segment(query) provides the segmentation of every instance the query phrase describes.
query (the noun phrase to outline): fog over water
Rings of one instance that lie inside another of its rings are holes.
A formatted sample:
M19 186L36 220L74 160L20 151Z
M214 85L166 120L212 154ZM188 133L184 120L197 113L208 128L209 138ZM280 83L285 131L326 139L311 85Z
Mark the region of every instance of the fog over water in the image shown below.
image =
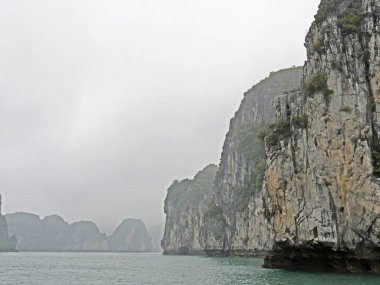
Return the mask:
M174 179L191 177L208 163L218 163L229 121L238 107L244 92L272 71L296 65L302 65L305 59L304 38L320 0L275 0L265 1L243 0L64 0L0 0L0 191L3 196L3 212L28 211L44 216L55 212L69 221L94 220L103 231L110 232L126 217L141 217L150 228L159 224L163 221L163 201L168 187Z

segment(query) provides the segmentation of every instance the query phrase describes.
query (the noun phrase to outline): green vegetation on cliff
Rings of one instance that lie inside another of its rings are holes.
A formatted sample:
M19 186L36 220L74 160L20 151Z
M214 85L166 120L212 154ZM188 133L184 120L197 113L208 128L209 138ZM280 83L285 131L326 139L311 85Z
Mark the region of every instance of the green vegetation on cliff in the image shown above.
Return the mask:
M164 210L166 214L166 219L164 236L162 240L162 245L165 254L195 254L203 251L203 242L204 242L202 230L205 218L214 218L219 221L223 219L221 208L216 206L212 199L213 187L215 178L218 168L216 165L209 165L195 175L194 179L185 179L181 181L176 181L169 187L165 201Z
M331 99L331 95L333 94L333 91L329 89L327 82L327 75L324 73L317 73L310 78L304 83L303 87L304 91L310 94L312 94L318 92L322 92L324 96L326 103L329 104Z
M306 115L302 115L304 116L296 116L291 118L291 123L294 127L299 128L306 128L308 125L308 116Z
M342 33L355 33L360 31L361 22L364 16L363 12L359 9L348 9L343 15L338 18L337 23L338 27L341 29Z
M216 173L219 168L215 165L209 165L204 169L196 174L193 180L185 179L181 181L175 180L169 188L165 201L165 206L169 202L177 207L186 208L196 208L199 206L199 202L204 199L205 195L209 195L212 193L212 189Z
M208 209L205 215L208 219L209 218L215 219L222 216L222 209L220 207L216 206L214 202L212 202L208 204Z
M244 98L235 116L231 121L230 128L224 144L220 167L216 180L216 192L218 192L233 191L234 200L232 204L235 211L244 211L247 207L249 202L256 192L261 190L264 177L265 167L265 149L264 138L269 136L269 140L278 141L276 135L281 133L280 129L273 137L273 130L268 127L275 120L275 111L273 105L274 97L284 94L295 91L300 85L302 70L300 67L293 67L275 72L271 72L269 76L255 85L244 94ZM237 176L235 181L230 185L231 177ZM229 164L233 161L237 163L233 166Z
M343 0L325 0L320 3L318 11L316 15L314 16L316 23L319 23L325 20L329 14L335 11L339 4L343 2Z
M254 126L245 128L240 130L238 134L239 140L239 148L242 154L248 159L255 165L255 171L250 172L245 178L244 182L244 186L237 190L237 196L235 204L235 209L238 211L242 211L247 208L250 198L254 195L255 191L259 190L263 182L265 169L265 147L263 137L269 129L264 125L259 126Z

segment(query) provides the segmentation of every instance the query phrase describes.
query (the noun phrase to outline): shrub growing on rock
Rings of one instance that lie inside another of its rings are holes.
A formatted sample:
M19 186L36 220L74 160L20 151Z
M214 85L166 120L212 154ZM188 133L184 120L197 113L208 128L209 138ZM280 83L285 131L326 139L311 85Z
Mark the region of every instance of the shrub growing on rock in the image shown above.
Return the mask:
M296 127L297 128L306 128L308 124L308 116L306 115L302 115L304 116L296 116L292 118L292 125Z
M347 34L352 33L356 33L360 31L361 23L361 22L364 17L364 15L361 10L357 9L348 9L342 16L338 18L337 23L338 27L341 29L342 33Z
M341 72L343 71L343 66L341 62L336 60L335 60L331 62L332 69L335 69Z
M323 73L318 73L313 76L306 82L304 83L303 87L305 91L311 94L318 92L322 92L327 103L329 103L331 98L330 97L333 92L333 91L328 88L327 79L327 75Z
M208 211L206 212L206 216L210 218L217 218L222 215L222 209L220 207L216 206L214 202L211 202L208 206Z
M339 110L342 112L351 113L352 112L352 108L348 106L344 106Z
M271 124L269 127L271 130L270 134L266 137L266 143L270 145L275 145L281 140L289 137L292 135L291 126L289 122L290 121L284 120L283 121L279 121L275 124Z
M331 13L331 11L334 11L338 5L343 1L341 0L325 0L327 1L323 1L320 5L317 14L314 16L316 23L320 23L326 19L329 13Z

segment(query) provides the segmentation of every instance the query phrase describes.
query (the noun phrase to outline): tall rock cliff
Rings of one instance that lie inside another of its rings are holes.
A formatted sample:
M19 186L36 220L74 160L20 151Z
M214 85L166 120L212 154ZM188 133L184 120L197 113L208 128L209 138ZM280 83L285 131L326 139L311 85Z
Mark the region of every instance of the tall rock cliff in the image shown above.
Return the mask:
M266 221L255 217L264 214L263 202L261 191L265 169L265 160L264 137L270 124L274 122L275 112L273 101L276 96L295 89L299 87L302 77L302 68L296 67L271 73L269 77L263 80L246 92L239 109L231 121L229 131L225 140L221 157L220 168L216 177L213 196L213 206L216 210L214 215L209 215L206 220L205 232L206 240L205 249L209 255L257 255L271 248L270 227Z
M264 267L351 272L380 272L380 0L322 0L314 21L306 38L307 58L302 75L300 69L291 69L275 73L251 89L246 95L230 126L223 149L220 168L217 174L209 210L205 212L202 229L205 251L210 255L254 255L270 250L265 260ZM282 81L274 80L279 76L283 77ZM302 76L302 83L298 84Z
M266 258L265 267L309 269L319 269L341 271L380 272L380 82L380 0L323 0L306 39L307 61L304 67L304 82L300 91L278 97L275 101L276 123L270 135L266 137L266 168L263 192L267 205L269 221L273 231L274 251Z
M162 246L164 250L164 254L204 254L204 242L203 229L205 216L213 213L211 208L209 212L209 205L212 195L212 190L215 177L218 167L215 165L209 165L201 171L196 174L193 180L186 179L181 181L176 181L169 187L165 203L164 210L166 214L166 220L164 236L162 242Z
M0 196L0 252L4 252L15 251L16 249L16 240L15 236L9 237L8 231L8 227L7 222L5 218L1 213L2 201L1 194Z

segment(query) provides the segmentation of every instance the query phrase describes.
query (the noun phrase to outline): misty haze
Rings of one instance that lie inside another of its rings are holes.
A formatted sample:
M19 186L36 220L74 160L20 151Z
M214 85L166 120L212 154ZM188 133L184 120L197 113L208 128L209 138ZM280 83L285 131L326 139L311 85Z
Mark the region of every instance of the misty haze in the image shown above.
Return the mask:
M25 211L42 215L59 214L69 221L94 220L105 232L110 232L126 217L143 218L149 227L163 225L163 201L168 187L174 179L190 177L209 163L218 163L223 142L229 123L242 98L242 94L254 83L267 76L272 71L304 62L305 53L302 42L318 2L293 1L295 16L282 15L288 4L278 0L270 4L243 1L239 4L228 1L56 1L12 1L0 2L1 37L0 50L2 139L1 156L1 192L4 198L4 213ZM287 27L273 23L273 19L286 23ZM271 18L262 12L271 11Z
M0 5L0 194L0 269L7 274L0 278L1 284L277 284L273 271L261 268L332 272L379 273L380 268L380 124L377 115L380 111L379 0L293 0L289 1L209 0L1 0ZM325 275L329 282L337 284L375 284L376 275L369 275L361 281L353 275ZM280 278L293 284L321 284L319 277L282 271Z

